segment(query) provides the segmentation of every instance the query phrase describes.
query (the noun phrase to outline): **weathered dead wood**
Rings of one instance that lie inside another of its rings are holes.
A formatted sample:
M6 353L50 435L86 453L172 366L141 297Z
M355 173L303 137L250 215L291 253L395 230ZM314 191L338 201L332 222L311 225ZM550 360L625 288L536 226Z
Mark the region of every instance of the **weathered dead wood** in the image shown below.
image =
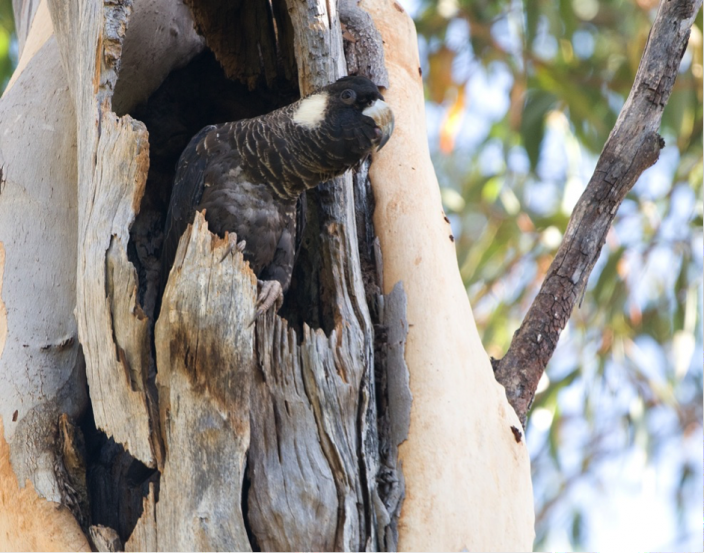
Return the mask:
M275 549L333 548L337 550L378 549L378 506L385 512L377 490L379 463L373 367L373 332L361 274L351 179L347 176L320 186L308 194L309 220L306 233L313 243L314 252L309 254L312 281L320 283L313 293L331 327L329 336L304 324L302 344L297 346L294 332L277 316L275 322L258 323L257 346L262 381L257 380L253 392L256 405L268 396L274 406L253 410L252 435L249 505L253 532L260 547ZM305 94L345 74L341 32L335 4L288 2L288 11L293 29L300 90ZM302 469L294 461L301 458L300 445L308 442L313 444L302 465L313 467L321 462L321 452L326 464L316 469L315 487L323 491L322 496L311 504L310 485L302 487ZM282 497L271 494L279 475L285 486L285 496L293 502L284 506ZM318 503L318 522L313 528L300 524ZM288 401L290 410L294 400L300 401L295 418L285 411ZM388 515L379 529L383 530L390 521ZM301 381L305 390L305 399L301 395Z
M599 158L594 172L570 219L565 235L538 294L516 333L506 354L502 359L493 361L496 379L505 387L507 397L524 425L540 378L557 345L560 333L567 323L575 304L583 294L590 274L598 258L618 208L644 170L656 163L664 141L657 133L665 106L669 98L689 38L691 26L702 4L701 0L663 0L649 36L632 89Z
M189 388L189 382L167 359L158 344L159 384L163 383L161 408L166 458L162 463L155 438L154 417L147 416L154 403L149 394L144 355L145 322L135 298L135 274L126 263L125 233L133 219L142 190L145 146L143 128L128 118L116 119L106 110L114 87L130 2L116 2L107 10L103 42L106 53L99 62L97 97L85 87L85 76L98 69L67 38L72 32L95 32L98 16L89 6L53 6L54 17L60 30L63 63L70 78L79 115L79 179L86 177L84 189L79 189L79 204L87 206L83 221L79 221L82 238L93 232L97 247L89 240L81 257L82 273L79 277L79 314L82 337L94 344L116 344L115 353L89 350L89 377L98 426L126 445L130 452L148 464L158 463L163 470L157 507L152 494L135 531L134 547L139 543L166 549L173 547L246 547L246 540L238 513L239 489L211 497L198 523L203 532L193 539L176 532L195 523L183 520L185 510L176 508L198 496L200 489L184 492L182 481L199 473L195 460L201 452L209 450L212 474L247 448L230 434L226 445L194 447L192 428L199 428L194 415L173 423L165 417L177 394L180 406L189 403L207 411L213 399ZM314 415L301 422L306 429L306 438L322 442L318 462L325 461L334 477L329 483L330 507L327 542L340 549L375 547L376 480L378 449L376 445L372 364L372 334L359 270L351 188L348 181L346 187L315 196L323 245L320 255L323 288L320 292L336 328L328 338L320 331L310 332L300 354L299 378L306 381ZM332 31L323 26L329 19L314 16L320 36L336 38L332 49L337 57L325 61L336 69L304 87L311 90L343 74L341 38L334 14ZM217 534L209 521L225 512L234 513L229 533ZM130 413L133 418L130 428L106 417L104 412L107 405L116 413ZM125 160L118 178L107 169L108 151ZM219 358L229 342L222 339L212 342L211 357ZM228 473L217 473L228 482L242 480L236 464ZM109 299L103 306L94 300L102 288ZM257 472L252 470L251 489L259 490ZM301 530L300 522L291 521L292 528L283 527L283 532ZM115 218L107 215L108 204L119 213ZM226 375L227 371L207 373L213 378ZM243 378L240 390L247 391L250 384ZM240 415L248 414L248 405L242 403ZM307 37L308 22L299 32ZM300 549L308 542L301 538L297 543ZM183 459L176 458L174 451L182 452ZM220 299L211 297L214 308ZM166 334L156 340L163 345ZM125 389L121 392L113 387L118 384ZM96 166L90 165L95 151ZM162 307L162 318L169 309ZM100 120L99 129L91 125ZM100 387L100 379L109 383ZM221 427L224 436L229 428Z
M147 388L148 355L145 318L135 300L137 284L134 269L128 261L125 251L129 236L127 232L143 193L148 160L148 146L146 130L142 124L127 117L119 118L102 109L100 140L97 147L95 175L92 183L95 188L95 200L91 202L83 245L78 260L85 268L78 278L79 287L85 308L77 310L79 327L87 363L87 373L96 425L125 446L133 455L149 466L155 466L160 455L160 446L152 430L155 421L150 421ZM132 300L123 296L112 298L111 293L122 294L126 292L132 295ZM121 159L125 162L116 167L114 159ZM124 413L131 413L131 418L125 418Z
M382 299L378 249L365 242L372 278L361 271L353 192L349 177L325 185L308 197L313 223L309 225L313 251L311 299L322 314L323 331L302 324L302 344L282 320L270 315L256 326L258 368L247 367L254 328L249 326L255 285L236 254L221 261L226 245L201 227L183 239L179 264L170 281L157 330L157 359L161 389L161 417L157 419L144 368L144 319L134 299L135 274L126 261L127 236L144 187L146 133L139 123L127 117L119 119L109 112L131 1L109 0L105 8L87 0L68 3L51 0L62 60L75 102L78 138L78 315L81 341L89 342L88 371L98 424L142 460L163 469L159 488L151 483L142 514L126 547L129 551L186 548L248 549L249 545L239 509L248 432L256 443L250 454L248 506L253 521L257 510L264 515L251 529L256 540L273 548L307 549L310 542L345 550L396 548L395 522L404 488L394 454L407 433L409 400L402 349L407 328L398 291ZM436 505L414 532L427 534L434 545L485 546L487 541L466 542L467 520L479 520L483 509L493 516L502 509L486 510L486 497L497 494L496 475L484 468L495 460L484 452L468 476L453 469L465 466L470 456L455 451L484 451L496 441L503 446L501 403L498 417L466 419L468 367L461 365L451 405L464 401L461 411L445 409L447 385L427 377L418 359L427 351L418 334L428 331L430 369L435 362L455 367L458 347L442 352L445 317L418 316L420 303L428 310L439 296L423 293L413 272L425 275L425 287L437 283L412 264L417 245L446 254L451 251L413 233L418 217L399 230L386 196L378 221L385 237L403 235L401 243L384 249L393 260L385 289L408 277L413 295L407 306L416 331L405 355L416 364L411 384L421 407L411 411L411 436L417 441L419 426L430 429L415 458L406 454L413 471L412 507ZM272 3L274 12L284 16L277 48L295 31L301 90L304 94L345 74L341 31L333 2L289 2L287 10L279 0ZM377 433L376 369L375 347L381 358L394 359L394 375L386 375L381 395L386 397L381 432ZM506 476L495 470L519 498L510 497L526 513L521 475L523 450L514 449L506 466L514 472ZM404 131L416 137L397 149L394 160L423 161L427 156L413 146L425 142L421 122ZM376 189L398 191L398 177L420 186L418 178L389 167L374 176ZM395 86L413 98L395 108L422 118L422 94L415 81ZM321 510L316 513L315 542L310 539L311 528L284 510L312 513L317 500ZM227 291L238 282L249 285L249 303L237 305ZM316 470L316 488L312 491L299 462L304 446L311 471ZM437 422L439 410L458 427L451 435ZM480 413L494 412L498 405L475 397ZM283 495L275 482L278 469L287 500L299 504L282 506ZM161 427L167 456L162 458L156 425ZM357 62L358 72L380 66ZM397 206L404 203L404 194L391 200ZM413 518L398 530L408 533ZM361 33L355 22L346 31ZM257 462L274 473L257 471ZM286 409L302 413L293 420ZM444 459L438 475L437 455ZM372 297L373 318L366 303ZM477 506L474 511L465 506L472 500ZM480 482L473 488L466 485L467 480ZM517 543L502 537L498 544Z
M190 7L199 33L206 37L207 44L223 67L228 77L247 83L250 89L254 89L261 77L270 88L279 74L280 58L278 54L277 40L270 1L252 0L248 2L223 2L219 0L186 0L186 4ZM236 26L238 33L231 32Z
M122 541L117 533L114 529L100 525L94 525L89 527L89 534L95 548L98 552L112 552L123 551Z
M111 95L115 85L124 36L131 9L131 0L108 2L105 6L87 1L68 3L50 0L49 5L64 68L74 100L78 134L78 236L77 315L80 340L86 357L87 373L96 425L125 446L130 453L148 466L155 466L160 462L162 449L157 430L155 397L147 382L145 359L144 317L136 303L110 297L110 292L135 291L135 275L125 253L131 225L143 194L148 166L148 137L144 125L128 117L118 118L109 109ZM100 52L98 58L87 52Z
M131 390L146 393L149 364L149 321L138 302L137 293L138 286L136 271L126 256L126 247L117 236L112 238L106 257L106 286L107 296L110 303L110 312L117 360L125 371Z
M346 74L345 60L343 52L341 28L336 3L317 0L304 3L287 0L288 11L294 32L294 46L298 71L299 86L302 97Z
M254 373L252 388L251 417L252 439L248 456L248 477L251 483L248 498L248 519L261 551L330 551L334 550L338 517L338 501L335 482L319 439L315 417L304 387L300 349L295 331L289 328L285 320L271 314L257 322L256 336L257 340L258 366Z
M374 327L374 382L375 401L369 404L376 410L367 415L367 420L377 419L377 434L366 433L367 440L376 438L377 444L368 443L367 452L378 451L378 460L372 456L366 463L368 481L376 481L376 487L372 489L372 500L378 535L378 546L380 551L396 551L398 547L398 521L405 493L405 484L398 457L398 446L407 438L410 422L410 413L412 398L409 386L409 372L405 360L405 349L408 326L406 315L406 298L402 282L398 282L388 295L382 294L383 282L383 266L379 241L376 235L372 218L375 210L375 203L368 172L370 163L365 160L354 174L354 196L360 261L367 302Z
M59 418L58 425L57 454L54 465L54 471L61 495L61 503L69 508L83 530L87 530L89 522L89 501L87 483L86 450L82 432L79 427L72 422L64 412Z
M249 409L251 380L255 365L254 352L254 329L250 323L255 310L256 278L246 267L241 252L227 253L230 248L229 240L216 238L209 231L201 213L181 238L172 270L163 296L161 312L155 330L161 422L166 452L156 512L158 545L160 550L216 550L249 551L250 547L240 507L246 453L249 446Z
M388 75L384 62L384 53L381 35L374 25L372 18L367 12L358 7L358 0L340 0L339 5L340 21L342 25L345 57L349 74L366 76L379 86L385 88L389 87Z

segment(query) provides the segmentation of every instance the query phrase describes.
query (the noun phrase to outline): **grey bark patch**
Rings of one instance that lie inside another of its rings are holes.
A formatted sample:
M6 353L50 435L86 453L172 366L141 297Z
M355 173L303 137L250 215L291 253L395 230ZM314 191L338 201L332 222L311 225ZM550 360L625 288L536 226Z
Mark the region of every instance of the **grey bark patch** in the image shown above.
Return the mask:
M27 412L22 414L17 423L10 451L10 459L20 487L24 487L27 480L30 480L39 495L51 501L62 503L63 498L61 482L56 479L55 464L60 453L57 440L57 422L61 413L65 413L72 418L78 418L87 404L87 395L84 387L75 385L76 381L84 380L85 376L83 359L78 348L72 348L58 353L35 351L35 356L47 355L73 359L74 371L57 391L51 401L40 403Z
M410 425L410 418L412 398L409 381L410 377L408 368L405 361L405 347L408 330L408 323L406 317L407 300L402 282L398 282L389 294L385 295L384 308L384 324L388 331L387 348L387 385L389 401L390 431L392 454L393 459L398 459L398 446L407 438Z
M342 0L339 4L340 21L345 26L344 41L345 55L349 74L367 77L380 87L388 88L389 84L388 73L385 66L385 62L382 37L376 28L370 15L356 5L359 0Z
M333 475L321 446L317 424L302 381L301 353L295 333L282 318L269 314L258 321L256 330L258 366L253 379L251 409L251 442L248 458L248 472L250 487L247 499L249 522L258 545L262 551L307 550L334 550L338 515L338 498Z
M149 97L159 86L171 71L187 64L193 57L204 49L206 43L195 31L190 11L181 0L141 0L134 5L123 44L120 70L113 97L113 109L119 116L129 112L141 103L146 102Z

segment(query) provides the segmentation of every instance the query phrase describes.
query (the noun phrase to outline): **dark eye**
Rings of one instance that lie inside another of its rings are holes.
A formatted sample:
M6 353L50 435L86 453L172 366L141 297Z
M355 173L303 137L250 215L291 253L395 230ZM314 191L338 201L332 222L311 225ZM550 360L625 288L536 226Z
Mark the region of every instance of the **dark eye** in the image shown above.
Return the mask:
M351 104L355 102L357 96L355 91L350 89L345 89L340 95L341 100L345 103L347 104Z

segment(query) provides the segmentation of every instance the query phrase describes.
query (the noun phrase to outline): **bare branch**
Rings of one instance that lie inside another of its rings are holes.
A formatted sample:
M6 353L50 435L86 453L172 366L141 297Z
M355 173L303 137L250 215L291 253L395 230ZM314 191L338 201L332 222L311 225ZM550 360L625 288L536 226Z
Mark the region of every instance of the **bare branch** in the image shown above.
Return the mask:
M631 92L604 147L591 180L576 206L567 228L565 236L540 290L515 336L505 357L499 361L493 360L496 379L505 387L508 399L524 425L540 378L557 345L560 333L565 326L597 260L618 207L644 170L656 163L664 141L657 133L665 106L669 98L689 38L691 26L703 0L664 0L661 4L650 34Z

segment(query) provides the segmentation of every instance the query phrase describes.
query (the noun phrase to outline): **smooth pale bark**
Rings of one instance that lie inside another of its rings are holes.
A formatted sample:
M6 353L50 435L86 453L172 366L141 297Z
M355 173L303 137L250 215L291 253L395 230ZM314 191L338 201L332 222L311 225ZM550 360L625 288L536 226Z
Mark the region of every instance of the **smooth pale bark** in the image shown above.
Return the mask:
M13 13L15 22L15 26L20 56L23 54L24 47L29 35L32 34L31 27L34 23L35 15L41 3L46 3L45 0L12 0Z
M71 511L62 505L66 483L57 477L55 439L58 416L63 412L76 417L84 408L86 401L82 361L73 312L75 303L76 231L76 206L75 123L71 100L49 24L44 20L33 26L23 52L23 66L13 77L14 86L0 98L0 290L0 550L90 550L88 543Z
M502 387L495 381L489 359L481 343L459 271L450 226L442 209L439 188L430 159L426 136L423 91L415 30L412 20L393 0L365 1L360 6L370 13L383 37L390 85L384 96L397 115L393 140L373 159L370 174L376 200L375 227L380 240L384 261L384 289L387 293L399 281L403 281L408 299L408 334L406 355L413 398L409 436L399 449L408 491L399 520L399 549L411 551L528 551L532 549L534 516L529 457L525 441L516 442L511 426L520 428L520 422L507 401Z
M31 23L31 28L26 36L22 38L22 31L18 27L18 40L20 44L20 56L18 64L9 81L4 93L7 93L14 84L16 80L22 73L27 64L34 56L49 38L54 33L48 8L47 0L41 0L41 3L28 1L24 5L25 9L33 9Z

